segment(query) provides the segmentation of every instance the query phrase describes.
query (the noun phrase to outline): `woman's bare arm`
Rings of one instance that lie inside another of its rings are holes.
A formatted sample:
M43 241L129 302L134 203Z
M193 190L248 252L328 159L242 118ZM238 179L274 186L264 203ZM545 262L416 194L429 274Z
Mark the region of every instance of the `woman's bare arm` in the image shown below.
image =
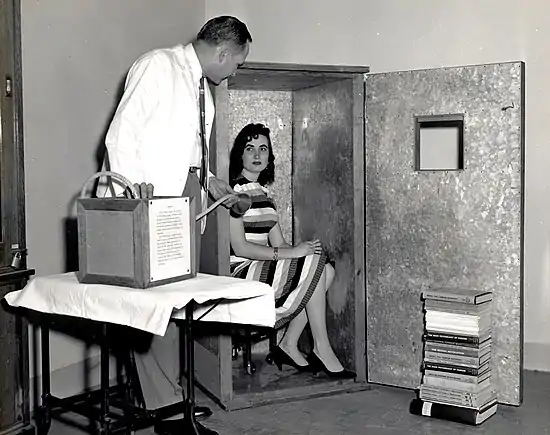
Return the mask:
M275 247L284 248L288 248L293 247L287 243L282 233L279 223L277 223L271 230L269 234L269 239L271 246Z
M274 258L275 252L274 247L265 246L246 241L242 218L238 218L230 217L230 237L231 245L235 254L240 257L255 260L269 260ZM285 246L278 247L278 258L297 258L308 255L315 252L315 241L310 242L304 242L295 247L289 246L285 243ZM284 241L281 232L280 237ZM271 240L271 232L270 234L270 242Z

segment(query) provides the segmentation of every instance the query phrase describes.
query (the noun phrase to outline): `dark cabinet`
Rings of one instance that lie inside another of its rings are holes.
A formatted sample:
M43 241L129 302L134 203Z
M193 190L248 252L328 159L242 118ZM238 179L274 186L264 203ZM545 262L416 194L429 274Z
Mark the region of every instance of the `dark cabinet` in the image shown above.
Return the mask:
M0 310L0 435L14 435L33 434L34 430L30 423L29 398L29 357L28 328L27 323L22 316L17 315L8 308L4 301ZM33 271L29 270L15 270L7 269L3 273L0 269L0 301L8 293L22 288Z
M35 271L26 269L24 167L23 146L20 19L21 0L1 0L0 5L0 104L0 304L0 435L18 435L35 433L30 423L29 400L29 386L28 327L24 319L7 306L4 297L7 293L21 289Z

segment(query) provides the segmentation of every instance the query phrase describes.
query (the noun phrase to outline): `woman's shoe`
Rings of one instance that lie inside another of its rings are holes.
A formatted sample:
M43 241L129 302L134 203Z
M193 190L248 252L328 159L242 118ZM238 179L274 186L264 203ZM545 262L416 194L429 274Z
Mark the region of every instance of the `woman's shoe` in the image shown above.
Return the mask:
M312 351L307 357L309 364L314 375L321 371L323 371L328 377L336 379L353 379L356 377L356 373L352 371L345 369L337 372L333 372L329 370L317 355Z
M275 346L277 347L272 348L266 359L266 360L271 361L277 366L279 370L282 370L282 365L285 364L294 368L300 372L305 372L310 370L310 366L308 365L303 366L299 365L283 350L279 346Z

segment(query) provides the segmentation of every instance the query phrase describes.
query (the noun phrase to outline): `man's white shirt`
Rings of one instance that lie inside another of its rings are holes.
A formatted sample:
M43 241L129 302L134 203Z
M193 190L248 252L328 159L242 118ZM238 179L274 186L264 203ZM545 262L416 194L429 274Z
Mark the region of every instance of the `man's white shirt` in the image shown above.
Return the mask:
M124 93L108 130L105 142L107 150L108 165L104 164L104 168L119 173L133 183L145 182L154 184L154 196L178 196L183 193L190 167L201 167L202 152L200 134L199 89L202 71L198 58L192 44L165 49L157 49L142 56L131 67L126 80ZM205 86L205 131L207 147L211 135L215 109L209 86ZM113 193L118 196L123 193L123 187L114 182L112 188L103 179L98 187L97 196L109 196ZM203 209L206 205L207 194L203 192Z

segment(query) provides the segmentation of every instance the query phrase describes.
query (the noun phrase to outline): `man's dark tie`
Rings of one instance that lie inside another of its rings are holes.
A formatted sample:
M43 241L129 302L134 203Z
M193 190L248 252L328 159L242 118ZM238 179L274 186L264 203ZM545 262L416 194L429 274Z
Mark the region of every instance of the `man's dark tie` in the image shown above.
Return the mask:
M200 81L199 92L200 123L200 135L202 151L201 168L200 179L200 183L203 189L207 190L206 182L207 178L208 158L208 151L206 142L205 111L205 79L203 76Z

